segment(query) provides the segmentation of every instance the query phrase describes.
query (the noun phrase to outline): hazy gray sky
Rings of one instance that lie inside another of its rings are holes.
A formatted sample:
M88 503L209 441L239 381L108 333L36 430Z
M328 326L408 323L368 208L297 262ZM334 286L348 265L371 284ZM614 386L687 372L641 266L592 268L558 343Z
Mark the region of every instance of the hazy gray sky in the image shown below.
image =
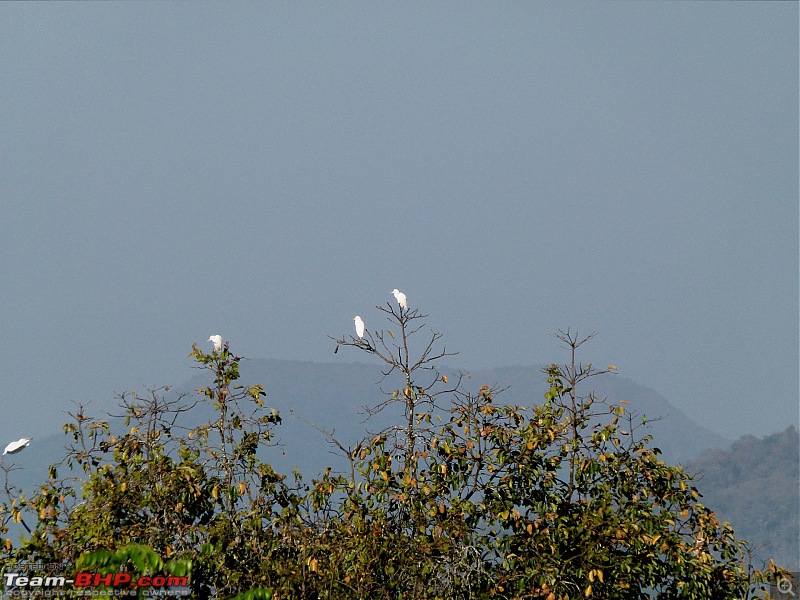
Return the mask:
M327 334L351 333L355 313L372 329L380 324L375 309L398 286L459 355L449 363L469 368L548 362L565 358L550 333L561 327L599 333L582 358L597 364L615 363L622 374L655 389L704 425L727 436L770 433L798 421L798 3L200 3L0 3L0 327L3 333L2 374L2 439L57 430L72 399L106 402L116 392L149 384L179 384L190 377L190 345L219 332L244 355L325 361L356 359L334 355Z

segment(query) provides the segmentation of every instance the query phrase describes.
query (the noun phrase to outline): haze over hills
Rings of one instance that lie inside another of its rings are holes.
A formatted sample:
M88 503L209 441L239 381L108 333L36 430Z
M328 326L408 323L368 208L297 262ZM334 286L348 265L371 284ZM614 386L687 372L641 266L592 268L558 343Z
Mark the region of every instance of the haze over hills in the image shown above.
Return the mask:
M391 407L366 421L364 406L375 406L401 385L398 378L383 378L379 366L355 362L326 363L273 359L248 359L241 362L242 384L263 384L267 393L266 404L280 412L284 422L274 431L280 445L271 451L273 464L279 471L290 472L295 466L308 477L329 466L335 469L344 465L342 458L335 455L325 435L315 428L332 433L345 445L354 445L365 435L397 422L401 414L399 407ZM648 417L647 425L638 429L638 436L653 435L653 445L661 449L667 462L684 462L709 449L725 449L731 442L694 421L654 390L624 377L608 374L590 379L579 392L584 395L592 391L600 398L607 398L609 402L628 401L627 411L637 416L634 422L641 423L642 416ZM465 373L465 386L475 392L483 384L501 390L495 402L529 407L541 402L547 387L545 375L536 366L514 366ZM20 459L40 463L39 456L47 460L40 464L45 467L57 459L66 439L59 434L39 439ZM198 389L211 384L209 373L199 372L188 381L171 389L169 395L185 394L189 398L195 397ZM201 403L191 414L190 420L193 425L211 416L211 407ZM89 406L88 412L99 418L108 418L97 406ZM442 369L450 376L456 376L458 369Z
M387 398L384 392L390 393L401 386L399 378L382 379L379 366L360 363L320 363L270 359L244 361L241 366L242 380L246 385L262 383L267 393L267 404L280 411L284 421L277 433L283 442L289 469L298 466L303 473L313 473L326 466L336 467L336 461L326 460L330 449L325 437L301 419L336 435L340 442L353 445L369 431L376 431L390 424L397 423L400 413L390 408L366 422L363 407L376 405ZM592 391L600 398L608 398L609 402L628 401L627 410L637 415L636 423L646 414L649 423L638 430L640 436L651 435L668 462L681 462L689 459L706 449L728 447L731 442L695 422L655 391L624 377L608 374L589 379L580 392L585 395ZM543 401L543 394L548 388L545 376L537 366L519 366L467 372L464 381L467 388L475 392L484 384L501 390L496 402L530 407ZM191 393L208 384L208 377L203 374L176 388L175 393ZM460 371L446 368L442 371L452 377Z
M641 417L646 416L648 420L647 426L639 430L639 435L653 435L653 444L662 450L665 459L669 462L683 462L706 448L724 448L730 445L730 441L693 420L653 389L618 375L609 374L589 379L579 391L580 396L592 392L600 399L607 398L612 404L624 399L630 403L626 408L640 417L633 422L641 423ZM473 380L509 388L502 393L500 402L528 406L542 401L546 386L546 378L539 367L516 366L473 372Z

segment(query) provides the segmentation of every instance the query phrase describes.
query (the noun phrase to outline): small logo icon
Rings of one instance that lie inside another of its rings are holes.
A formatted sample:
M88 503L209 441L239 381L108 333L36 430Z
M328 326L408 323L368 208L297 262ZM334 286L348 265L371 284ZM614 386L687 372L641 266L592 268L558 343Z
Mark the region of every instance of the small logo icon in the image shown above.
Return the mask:
M799 591L798 582L800 579L800 574L796 573L793 573L788 576L784 576L778 577L771 587L771 595L775 598L783 599L796 598Z

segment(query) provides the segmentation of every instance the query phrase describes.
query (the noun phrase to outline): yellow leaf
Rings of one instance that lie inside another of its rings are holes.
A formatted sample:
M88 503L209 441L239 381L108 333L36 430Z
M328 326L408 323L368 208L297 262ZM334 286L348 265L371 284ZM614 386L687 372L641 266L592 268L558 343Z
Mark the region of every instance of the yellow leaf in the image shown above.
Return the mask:
M613 365L608 365L607 368L609 370L617 370L617 369L616 365L615 365L611 364Z
M774 559L769 559L769 567L768 565L769 570L773 573L777 573L777 569L778 570L773 560Z
M585 594L586 597L588 597L592 595L592 587L590 584L585 590L584 594Z
M448 383L448 379L447 377L443 375L442 378L442 382L444 383Z

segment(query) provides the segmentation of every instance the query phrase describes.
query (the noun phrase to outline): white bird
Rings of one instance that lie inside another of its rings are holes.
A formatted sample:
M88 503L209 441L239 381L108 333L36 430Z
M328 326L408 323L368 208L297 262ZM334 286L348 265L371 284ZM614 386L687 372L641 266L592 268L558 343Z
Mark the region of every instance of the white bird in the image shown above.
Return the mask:
M31 440L30 438L21 438L21 439L10 443L6 446L3 455L10 454L14 454L19 452L27 446Z
M359 338L363 338L364 333L365 329L365 324L360 316L356 315L353 319L354 320L356 332Z
M208 341L213 343L214 345L214 351L218 351L217 352L221 351L222 347L222 337L219 335L213 335L209 337Z
M401 292L395 288L391 293L393 294L401 309L408 309L407 299L406 295Z

